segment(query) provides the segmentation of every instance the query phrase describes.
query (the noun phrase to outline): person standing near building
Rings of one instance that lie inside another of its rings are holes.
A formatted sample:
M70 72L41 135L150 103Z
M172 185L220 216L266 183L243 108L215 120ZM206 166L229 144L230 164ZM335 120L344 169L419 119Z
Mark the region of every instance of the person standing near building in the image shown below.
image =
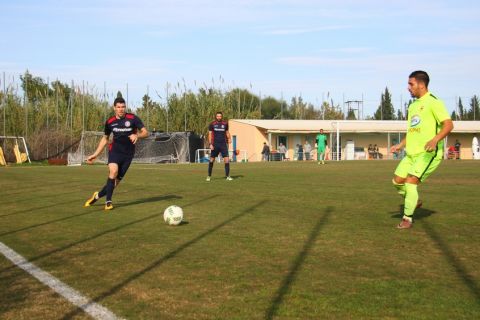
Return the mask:
M312 152L312 147L309 142L307 139L304 145L304 148L305 160L310 160L311 150Z
M285 160L286 156L287 150L285 146L285 145L282 144L284 143L280 143L278 149L278 151L280 155L280 160L283 161Z
M263 148L261 152L262 156L262 160L265 161L269 161L270 149L266 142L263 143Z
M455 151L455 157L456 159L460 159L460 154L461 144L457 138L454 145Z
M479 142L475 133L474 136L472 140L472 147L473 159L477 160L480 159L480 149Z
M398 193L404 197L404 210L402 219L396 228L407 229L413 226L413 216L415 209L421 205L417 189L418 185L434 172L443 159L444 138L453 130L453 123L443 102L428 91L429 77L425 71L416 71L410 74L408 82L408 89L411 95L415 100L408 108L408 124L406 137L399 143L391 147L392 152L398 152L405 147L406 155L400 162L395 171L392 182Z
M205 181L210 181L213 167L215 159L220 153L223 158L225 166L225 172L226 180L230 181L234 179L230 177L230 168L229 159L228 146L231 140L228 126L228 122L223 121L223 113L219 111L215 116L216 120L209 124L209 133L208 138L211 151L210 159L208 169L208 175Z
M320 129L319 134L318 133L316 137L317 153L317 158L318 164L325 164L325 151L327 144L327 137L324 133L323 129Z

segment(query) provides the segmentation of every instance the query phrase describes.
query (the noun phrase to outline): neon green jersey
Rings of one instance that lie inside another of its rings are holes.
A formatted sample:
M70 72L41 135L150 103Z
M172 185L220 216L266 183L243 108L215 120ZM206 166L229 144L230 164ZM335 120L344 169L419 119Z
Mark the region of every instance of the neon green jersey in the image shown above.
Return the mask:
M316 137L317 149L325 149L325 148L327 141L327 136L324 134L318 134Z
M410 155L415 155L424 152L426 143L432 139L441 129L441 123L450 118L447 110L443 102L430 93L428 93L416 100L409 106L408 113L408 129L406 137L406 152ZM436 152L438 157L443 157L443 140L438 143Z

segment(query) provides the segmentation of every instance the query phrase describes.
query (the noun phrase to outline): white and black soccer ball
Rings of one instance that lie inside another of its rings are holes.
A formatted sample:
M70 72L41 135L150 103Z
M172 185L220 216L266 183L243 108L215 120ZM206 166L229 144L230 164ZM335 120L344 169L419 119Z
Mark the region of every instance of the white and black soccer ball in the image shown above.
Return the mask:
M181 207L174 205L170 205L172 206L167 207L164 212L164 221L169 225L175 226L180 224L182 222L183 218L183 211Z

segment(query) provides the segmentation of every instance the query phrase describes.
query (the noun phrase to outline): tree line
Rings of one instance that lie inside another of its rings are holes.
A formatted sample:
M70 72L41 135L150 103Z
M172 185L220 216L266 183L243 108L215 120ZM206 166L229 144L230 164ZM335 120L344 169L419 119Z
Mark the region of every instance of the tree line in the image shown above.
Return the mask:
M114 98L97 88L93 88L84 83L65 83L57 80L51 82L26 71L20 78L20 88L10 85L4 90L0 91L0 135L25 136L33 159L43 159L59 155L80 140L81 131L102 131L105 120L112 115L111 105ZM163 97L154 89L156 98L149 93L144 95L140 105L130 109L139 116L150 131L192 131L201 135L207 135L208 125L220 109L226 119L311 119L340 120L345 119L356 120L359 115L352 110L344 110L339 103L335 104L333 100L323 101L319 108L304 100L301 96L291 98L290 102L270 96L263 97L243 88L233 88L225 89L204 85L196 90L188 89L185 84L168 84L162 92ZM380 98L380 103L375 113L366 119L387 120L402 120L406 118L405 111L410 101L406 102L402 109L394 108L389 90L386 87ZM475 95L471 101L469 110L465 109L460 98L458 105L458 114L454 112L451 117L456 120L477 120L480 114L478 99ZM122 92L118 91L116 96L122 96Z

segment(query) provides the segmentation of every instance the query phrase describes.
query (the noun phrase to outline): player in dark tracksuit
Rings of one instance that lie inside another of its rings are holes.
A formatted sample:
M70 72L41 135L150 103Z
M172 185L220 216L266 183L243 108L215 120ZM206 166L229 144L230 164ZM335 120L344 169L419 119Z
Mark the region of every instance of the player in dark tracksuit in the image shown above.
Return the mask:
M208 175L205 181L210 181L211 176L214 163L216 157L221 154L224 160L225 166L225 173L227 181L233 180L229 174L230 169L229 160L228 145L230 142L230 134L228 130L228 122L222 120L223 116L222 112L216 112L216 120L212 122L209 126L209 133L208 138L211 151L210 159L208 169Z
M87 200L84 206L87 207L92 205L101 197L106 196L105 210L109 210L113 209L112 198L113 190L120 182L125 175L133 159L135 151L135 144L139 138L144 138L148 136L148 132L139 118L133 114L126 112L126 106L124 98L117 98L114 102L114 107L115 116L110 117L105 124L104 134L94 154L88 156L87 163L92 163L95 158L103 151L104 147L108 144L109 137L113 132L113 140L109 147L108 165L109 169L109 174L106 185L99 192L95 192L90 199Z

